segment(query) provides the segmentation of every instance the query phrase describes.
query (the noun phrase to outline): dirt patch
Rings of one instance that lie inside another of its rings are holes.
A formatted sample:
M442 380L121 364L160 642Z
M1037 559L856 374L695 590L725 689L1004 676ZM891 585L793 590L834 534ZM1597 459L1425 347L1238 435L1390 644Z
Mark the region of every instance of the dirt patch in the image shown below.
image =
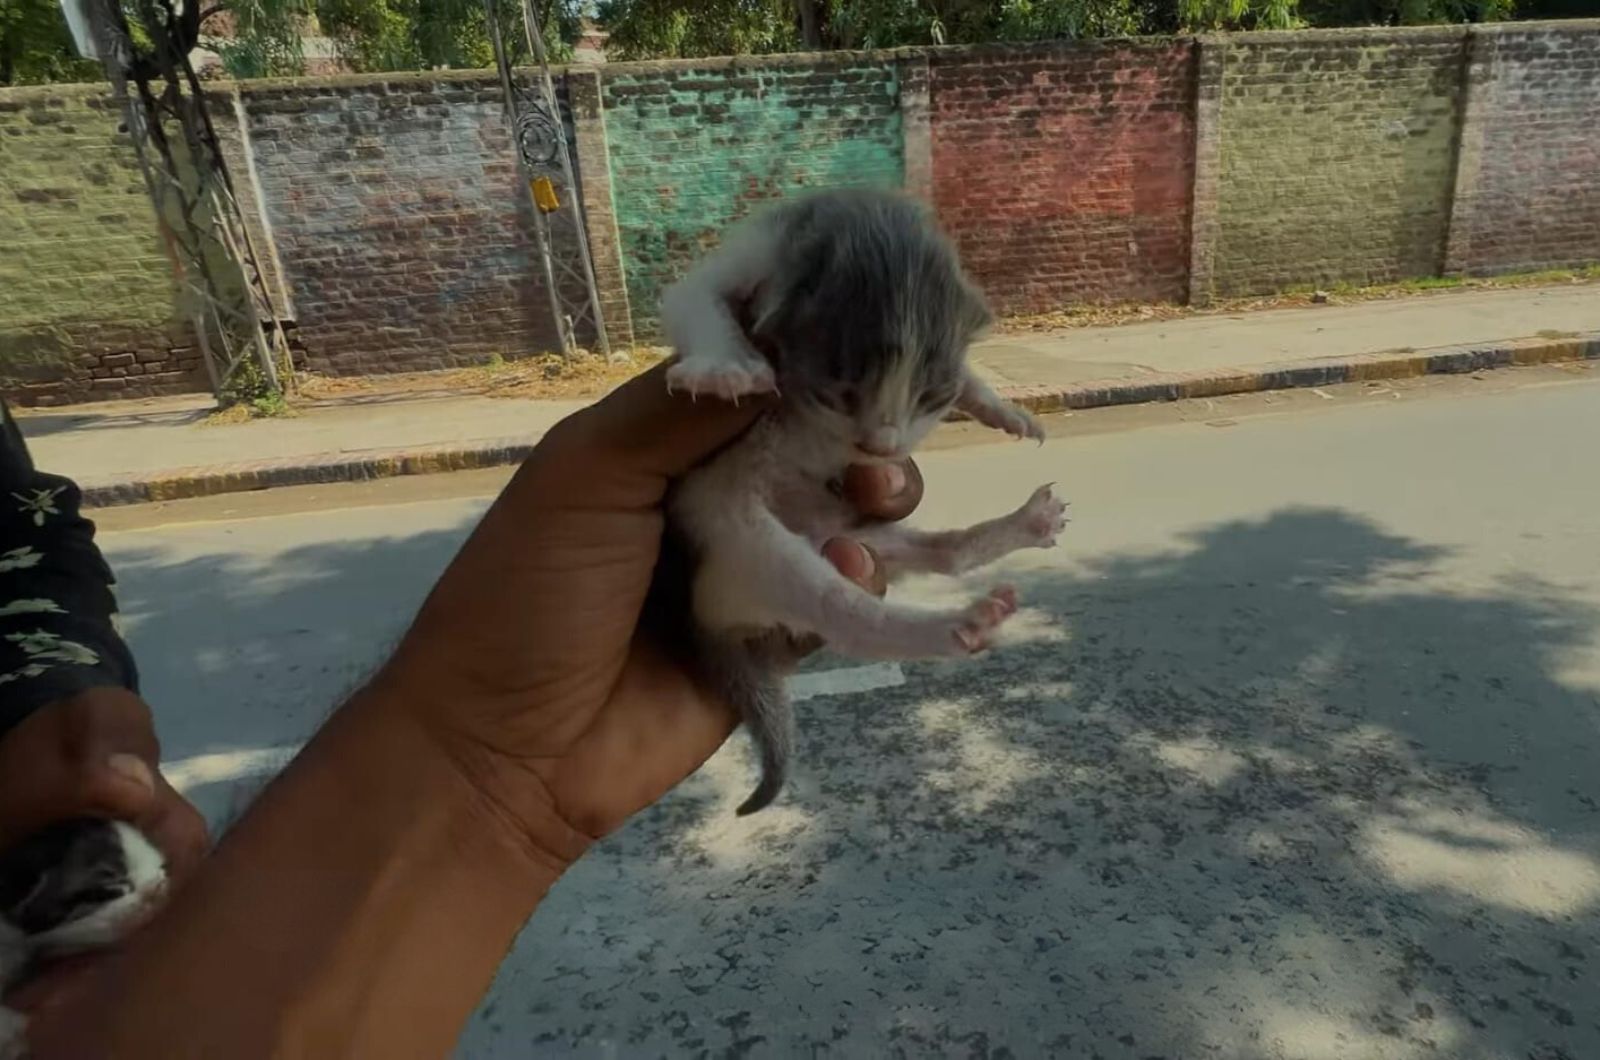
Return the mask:
M552 354L508 361L498 359L477 367L441 371L358 377L305 376L300 379L295 402L303 404L346 401L364 397L421 397L433 394L450 395L474 394L492 397L553 400L574 400L601 396L634 376L660 363L668 354L663 348L637 348L625 357L609 358L584 353L572 358Z

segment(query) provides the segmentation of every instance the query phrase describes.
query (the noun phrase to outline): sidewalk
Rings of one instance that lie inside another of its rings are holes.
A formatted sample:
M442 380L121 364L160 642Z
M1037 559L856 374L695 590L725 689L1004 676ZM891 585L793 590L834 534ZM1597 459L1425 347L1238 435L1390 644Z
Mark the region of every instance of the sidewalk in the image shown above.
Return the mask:
M1448 291L1378 302L1186 317L1149 323L1001 336L974 348L973 362L996 387L1037 411L1100 406L1586 358L1600 358L1600 286L1567 285L1513 290ZM210 401L199 395L17 412L40 466L77 478L93 505L132 503L294 484L349 480L489 466L518 460L547 428L583 403L469 396L365 395L308 409L299 417L204 427Z

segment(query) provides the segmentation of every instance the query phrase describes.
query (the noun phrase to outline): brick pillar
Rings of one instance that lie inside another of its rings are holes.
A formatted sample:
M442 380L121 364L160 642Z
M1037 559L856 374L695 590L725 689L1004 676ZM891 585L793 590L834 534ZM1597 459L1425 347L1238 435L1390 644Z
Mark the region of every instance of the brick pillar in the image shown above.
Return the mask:
M896 65L903 136L904 168L904 187L907 192L931 204L933 200L933 171L930 111L930 80L929 63L925 54L898 60Z
M1454 181L1441 275L1456 276L1465 274L1471 259L1471 226L1468 222L1476 210L1484 139L1484 116L1487 89L1491 71L1495 38L1477 26L1468 26L1464 47Z
M1221 171L1220 156L1222 91L1227 42L1220 36L1201 36L1194 41L1196 78L1194 137L1194 170L1192 187L1190 265L1188 300L1191 305L1202 306L1210 303L1214 293L1213 270L1215 245L1219 235L1218 200Z
M636 342L614 205L609 154L599 70L592 66L576 65L568 68L565 75L567 93L572 115L580 200L601 306L613 352L624 352Z

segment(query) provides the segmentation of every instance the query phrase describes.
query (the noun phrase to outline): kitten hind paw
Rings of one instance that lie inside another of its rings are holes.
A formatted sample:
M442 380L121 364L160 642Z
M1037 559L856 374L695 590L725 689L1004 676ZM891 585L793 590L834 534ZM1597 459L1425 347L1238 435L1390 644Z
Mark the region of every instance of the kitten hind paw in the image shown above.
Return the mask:
M1001 586L993 590L986 596L976 601L965 610L952 634L956 646L964 653L971 654L981 651L990 645L993 634L1006 619L1016 612L1018 604L1016 590L1009 586Z

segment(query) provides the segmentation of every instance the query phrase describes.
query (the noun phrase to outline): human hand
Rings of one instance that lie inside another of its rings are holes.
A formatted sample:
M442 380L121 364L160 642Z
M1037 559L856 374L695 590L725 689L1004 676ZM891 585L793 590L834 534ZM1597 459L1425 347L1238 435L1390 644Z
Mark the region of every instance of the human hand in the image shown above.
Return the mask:
M170 876L181 877L201 859L208 843L204 818L164 779L159 770L159 748L149 707L136 694L119 687L104 686L89 689L36 710L0 738L0 852L46 826L77 817L103 817L134 824L166 857Z
M209 844L204 819L159 773L159 751L150 710L137 695L119 687L94 687L36 710L0 738L0 853L48 825L82 817L97 817L125 821L138 828L165 857L169 881L180 881L198 864ZM89 955L56 963L14 990L5 1000L8 1006L29 1012L48 1004L96 958Z
M766 405L747 401L739 406L667 394L661 368L644 374L553 429L508 485L438 582L391 661L372 682L381 700L403 704L532 851L558 871L631 815L654 801L707 760L739 720L727 706L703 694L661 630L641 625L641 614L662 547L663 502L669 483L742 433ZM910 463L902 467L850 468L842 490L866 519L898 519L910 514L922 496L921 474ZM870 591L883 592L883 576L869 548L842 537L826 543L823 552L841 573Z

